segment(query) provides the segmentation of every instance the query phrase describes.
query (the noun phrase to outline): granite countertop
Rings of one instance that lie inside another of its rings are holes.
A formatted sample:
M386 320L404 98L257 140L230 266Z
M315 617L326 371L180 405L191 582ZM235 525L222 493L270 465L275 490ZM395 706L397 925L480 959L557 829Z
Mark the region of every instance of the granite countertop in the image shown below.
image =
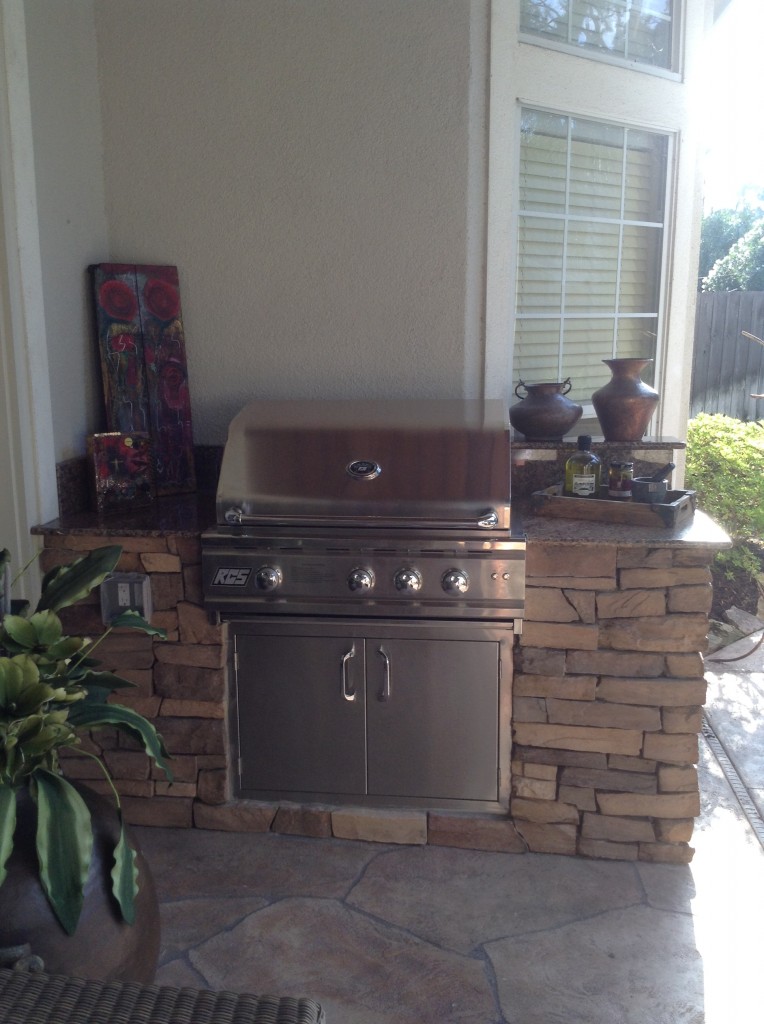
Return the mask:
M33 535L68 534L76 535L93 534L104 537L117 536L164 536L169 534L191 536L198 536L215 523L215 497L214 493L200 492L157 499L151 506L130 512L122 511L118 513L101 515L93 511L73 511L32 529Z
M565 461L575 444L575 437L557 441L531 441L516 437L513 443L513 469L512 534L526 534L530 542L566 543L593 545L605 543L641 547L675 546L679 543L724 548L732 544L722 529L700 511L691 521L678 529L601 523L534 515L530 507L530 495L561 480ZM110 514L100 514L82 507L87 503L89 490L86 462L83 458L68 460L57 468L60 511L58 518L32 528L33 535L94 535L103 537L184 535L197 538L215 523L215 494L222 456L221 446L198 446L195 453L199 491L160 498L147 508ZM674 450L684 448L684 443L675 438L649 437L629 444L631 458L651 457L638 472L650 472ZM622 455L623 445L606 444L597 437L596 442L604 457Z
M697 511L691 520L678 528L650 527L603 523L572 519L560 519L534 515L525 502L516 500L512 507L512 534L517 535L525 534L529 542L563 543L595 546L605 544L639 547L675 547L680 543L721 549L731 546L731 541L722 528L701 511ZM215 524L215 495L207 492L158 499L151 507L128 513L104 515L86 511L72 512L32 529L33 535L60 534L111 536L164 536L168 534L198 536Z
M530 509L520 504L520 508L512 507L512 533L525 533L529 543L537 542L574 544L590 546L600 546L604 544L635 547L675 547L686 544L700 547L727 548L731 546L731 540L724 530L707 515L701 511L696 511L692 519L677 527L652 527L594 522L582 520L546 517L533 514Z

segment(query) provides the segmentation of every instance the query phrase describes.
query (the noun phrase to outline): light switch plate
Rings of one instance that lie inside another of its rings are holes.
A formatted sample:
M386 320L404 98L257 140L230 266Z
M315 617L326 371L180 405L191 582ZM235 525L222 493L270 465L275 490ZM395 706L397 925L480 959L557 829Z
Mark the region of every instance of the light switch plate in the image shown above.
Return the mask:
M138 612L146 621L150 621L153 610L152 605L150 581L149 576L143 573L123 573L111 573L100 586L101 613L102 621L107 625L120 615L128 610Z

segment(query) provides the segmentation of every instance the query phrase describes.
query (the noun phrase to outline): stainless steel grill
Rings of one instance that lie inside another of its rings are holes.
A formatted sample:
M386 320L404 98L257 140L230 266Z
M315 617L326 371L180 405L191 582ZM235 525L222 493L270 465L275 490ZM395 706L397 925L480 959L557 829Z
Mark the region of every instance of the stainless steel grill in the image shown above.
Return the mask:
M217 525L203 535L203 582L208 609L231 622L232 734L238 795L261 798L506 809L509 787L511 650L524 613L525 541L510 534L510 436L505 403L456 401L326 402L253 402L231 422L217 496Z
M432 401L410 402L256 402L244 409L232 422L222 464L217 501L217 527L204 535L204 581L207 604L224 616L251 612L308 614L425 615L454 618L520 619L524 609L524 540L510 535L510 438L505 406L502 402Z

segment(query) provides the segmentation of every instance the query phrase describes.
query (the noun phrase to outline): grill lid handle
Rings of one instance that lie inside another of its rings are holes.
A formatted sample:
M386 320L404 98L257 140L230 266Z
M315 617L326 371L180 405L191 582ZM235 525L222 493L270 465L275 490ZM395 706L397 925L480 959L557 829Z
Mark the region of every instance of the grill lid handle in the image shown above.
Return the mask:
M478 527L485 529L491 529L498 526L499 518L496 510L490 509L479 518L477 522Z
M499 524L499 515L495 509L489 509L479 514L477 520L465 519L438 519L426 517L354 516L330 516L292 515L260 515L248 514L238 507L229 507L224 514L225 522L231 525L266 525L339 526L377 526L405 528L410 527L442 529L495 529Z

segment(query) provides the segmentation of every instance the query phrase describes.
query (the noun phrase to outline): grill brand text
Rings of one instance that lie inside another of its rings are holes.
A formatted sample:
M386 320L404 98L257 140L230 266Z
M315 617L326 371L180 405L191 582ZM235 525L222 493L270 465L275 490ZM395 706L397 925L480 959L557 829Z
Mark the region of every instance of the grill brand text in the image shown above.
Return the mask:
M216 571L212 581L213 586L230 586L245 587L251 573L251 568L219 567Z

